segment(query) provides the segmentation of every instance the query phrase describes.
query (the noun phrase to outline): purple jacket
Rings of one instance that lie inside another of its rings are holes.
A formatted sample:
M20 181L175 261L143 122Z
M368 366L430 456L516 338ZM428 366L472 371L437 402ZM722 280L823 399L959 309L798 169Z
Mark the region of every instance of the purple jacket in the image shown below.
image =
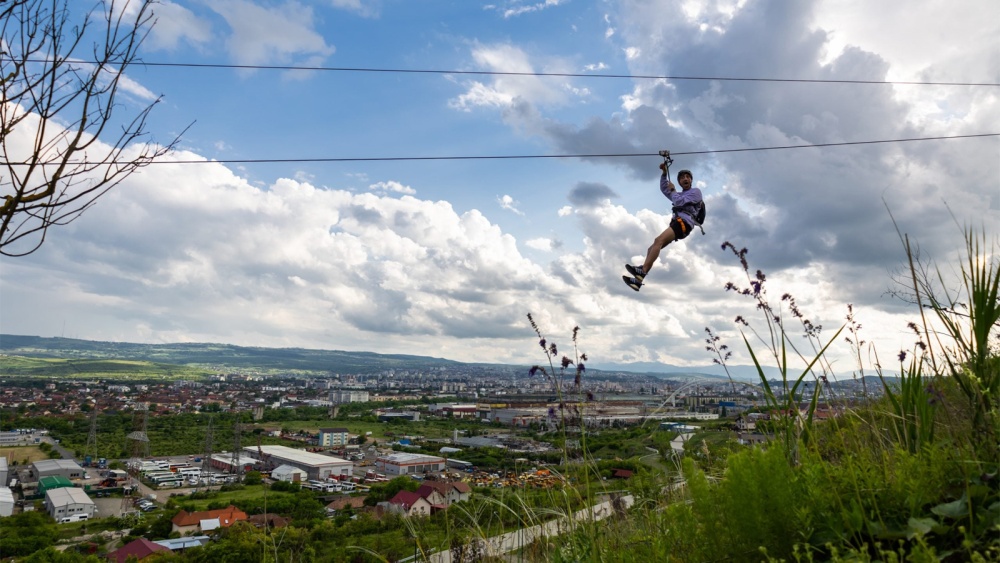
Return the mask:
M670 191L668 186L670 181L667 175L663 174L660 180L660 187L661 191L673 204L673 214L680 217L688 224L694 226L701 225L693 218L696 211L697 204L703 201L703 197L699 188L693 187L687 190L681 191Z

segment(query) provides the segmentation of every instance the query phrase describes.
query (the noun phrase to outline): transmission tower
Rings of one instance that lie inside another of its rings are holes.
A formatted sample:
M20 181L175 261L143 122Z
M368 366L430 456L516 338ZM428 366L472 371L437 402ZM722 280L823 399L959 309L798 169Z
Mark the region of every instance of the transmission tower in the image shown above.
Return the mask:
M134 496L138 490L141 474L141 462L143 458L149 456L150 444L147 431L148 427L148 404L144 404L133 412L133 431L126 436L129 458L127 469L128 477L125 487L127 489L123 495L121 510L123 514L130 510L134 501Z
M91 411L89 418L89 432L86 447L84 453L84 459L92 464L97 455L97 406L96 403Z
M209 414L206 436L204 455L202 461L199 485L196 490L203 484L207 486L210 482L211 464L211 460L213 453L213 418Z
M236 483L242 481L243 471L243 467L241 461L241 441L242 427L239 413L237 413L235 418L234 427L234 447L231 460L231 470L235 476Z

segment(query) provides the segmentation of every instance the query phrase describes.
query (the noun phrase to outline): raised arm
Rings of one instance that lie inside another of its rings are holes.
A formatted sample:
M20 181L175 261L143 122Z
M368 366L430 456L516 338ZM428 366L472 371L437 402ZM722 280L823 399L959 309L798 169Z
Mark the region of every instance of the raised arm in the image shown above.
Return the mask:
M672 200L672 195L675 191L675 186L670 180L666 173L663 173L660 178L660 189L664 196Z

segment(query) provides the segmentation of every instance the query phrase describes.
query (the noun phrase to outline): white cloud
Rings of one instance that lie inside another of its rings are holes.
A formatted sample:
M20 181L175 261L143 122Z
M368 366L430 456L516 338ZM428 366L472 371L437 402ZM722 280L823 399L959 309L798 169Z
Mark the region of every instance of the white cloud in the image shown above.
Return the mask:
M530 4L523 4L518 0L513 0L508 3L508 7L504 8L498 8L505 19L520 16L529 13L536 12L563 4L567 0L544 0L546 1Z
M604 35L605 39L609 39L615 35L615 30L611 23L610 17L608 14L604 14L603 20L606 25L606 29Z
M183 39L194 45L203 45L212 40L212 30L209 22L196 16L192 11L170 0L160 0L152 8L155 18L155 22L146 41L145 45L155 50L170 50L177 49Z
M315 29L315 16L312 8L291 0L272 8L259 6L249 0L216 0L209 6L225 19L232 31L226 42L231 57L236 63L244 65L287 64L304 61L308 64L315 64L334 53L335 48L327 44L324 38Z
M465 182L461 163L441 175L420 165L311 164L302 171L270 165L153 165L110 194L75 223L53 231L42 251L24 259L2 261L4 331L35 334L70 336L129 341L207 341L414 353L476 361L535 362L524 314L531 310L554 340L580 325L585 350L595 361L654 360L707 365L703 329L710 325L729 345L742 349L733 317L755 315L754 303L723 289L726 282L746 279L736 259L719 248L725 240L749 248L750 269L766 272L770 296L791 292L806 315L832 335L850 301L870 336L898 348L914 311L885 297L890 272L902 259L895 230L882 205L885 199L902 230L947 268L963 244L945 203L962 223L999 229L996 139L707 154L715 150L983 132L1000 114L995 89L651 80L623 81L527 76L451 76L449 105L414 76L392 76L404 88L383 87L396 97L320 107L309 102L334 90L289 88L260 73L248 85L269 95L266 118L290 128L252 144L243 126L227 137L222 127L203 134L239 154L265 154L276 137L297 154L315 152L316 145L294 145L301 123L342 125L318 116L331 107L358 119L342 126L361 151L377 154L396 140L414 146L406 128L367 130L367 123L411 123L429 150L455 153L644 154L650 157L530 162L497 174L477 164ZM997 22L978 14L992 6L975 0L969 10L946 10L940 0L917 0L898 16L882 5L845 0L670 1L622 0L597 7L575 3L535 16L537 28L472 10L460 37L429 8L413 12L423 25L382 29L406 47L399 65L452 68L454 50L441 59L441 38L470 46L470 69L528 73L590 71L626 63L631 74L814 77L838 79L897 77L982 82L997 74ZM220 3L234 31L229 47L247 61L320 63L333 51L326 36L345 20L370 34L372 21L353 16L374 3L269 1L265 8L233 0ZM657 149L677 151L675 169L692 168L710 204L706 232L667 246L639 294L621 283L624 262L640 260L669 219L670 205L658 192ZM163 43L209 50L177 28ZM213 112L198 125L220 124L228 112ZM506 131L490 116L471 112L475 108L496 109ZM540 6L540 2L502 3L501 9ZM852 364L838 342L838 369ZM565 26L540 25L566 12ZM524 219L510 217L505 210L526 210ZM331 84L356 84L340 74Z
M363 17L378 17L380 12L381 0L330 0L331 4L337 8L353 12Z
M526 246L533 249L548 252L552 252L564 247L561 241L555 239L544 237L540 237L538 238L533 238L524 242Z
M524 215L524 213L518 208L519 202L515 201L511 196L505 194L505 195L497 197L497 200L501 208L505 210L510 211L518 215Z
M379 193L395 193L407 195L414 195L418 192L412 188L395 181L389 181L387 182L378 182L369 186L369 190Z
M487 107L502 108L512 106L517 99L531 104L561 106L572 100L588 96L589 90L574 88L569 78L530 76L535 72L558 73L571 73L572 64L553 57L540 64L533 62L528 54L519 47L509 44L477 45L473 49L472 53L477 69L505 73L521 73L525 75L497 75L492 77L489 83L478 81L465 82L466 92L449 101L449 106L466 112L475 107Z

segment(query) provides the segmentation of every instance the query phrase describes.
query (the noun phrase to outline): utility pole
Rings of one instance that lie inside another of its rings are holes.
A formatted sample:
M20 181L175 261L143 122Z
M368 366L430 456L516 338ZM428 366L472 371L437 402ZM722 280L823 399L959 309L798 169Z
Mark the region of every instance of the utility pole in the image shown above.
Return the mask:
M128 444L129 459L127 468L128 478L126 485L127 491L122 497L121 513L125 514L131 509L134 501L133 497L139 485L141 477L141 459L149 456L150 448L148 434L148 404L144 404L133 412L133 431L125 437Z
M231 459L231 470L236 478L236 482L241 482L243 475L243 467L241 463L241 440L242 428L240 418L240 414L236 413L233 432L234 436L234 448Z
M94 409L90 411L89 430L87 442L84 453L84 460L92 462L97 456L96 446L97 434L97 406L95 402Z
M196 491L203 485L207 486L210 482L211 462L211 458L213 454L213 417L209 414L206 436L204 455L202 462L199 483L199 487L196 487Z

